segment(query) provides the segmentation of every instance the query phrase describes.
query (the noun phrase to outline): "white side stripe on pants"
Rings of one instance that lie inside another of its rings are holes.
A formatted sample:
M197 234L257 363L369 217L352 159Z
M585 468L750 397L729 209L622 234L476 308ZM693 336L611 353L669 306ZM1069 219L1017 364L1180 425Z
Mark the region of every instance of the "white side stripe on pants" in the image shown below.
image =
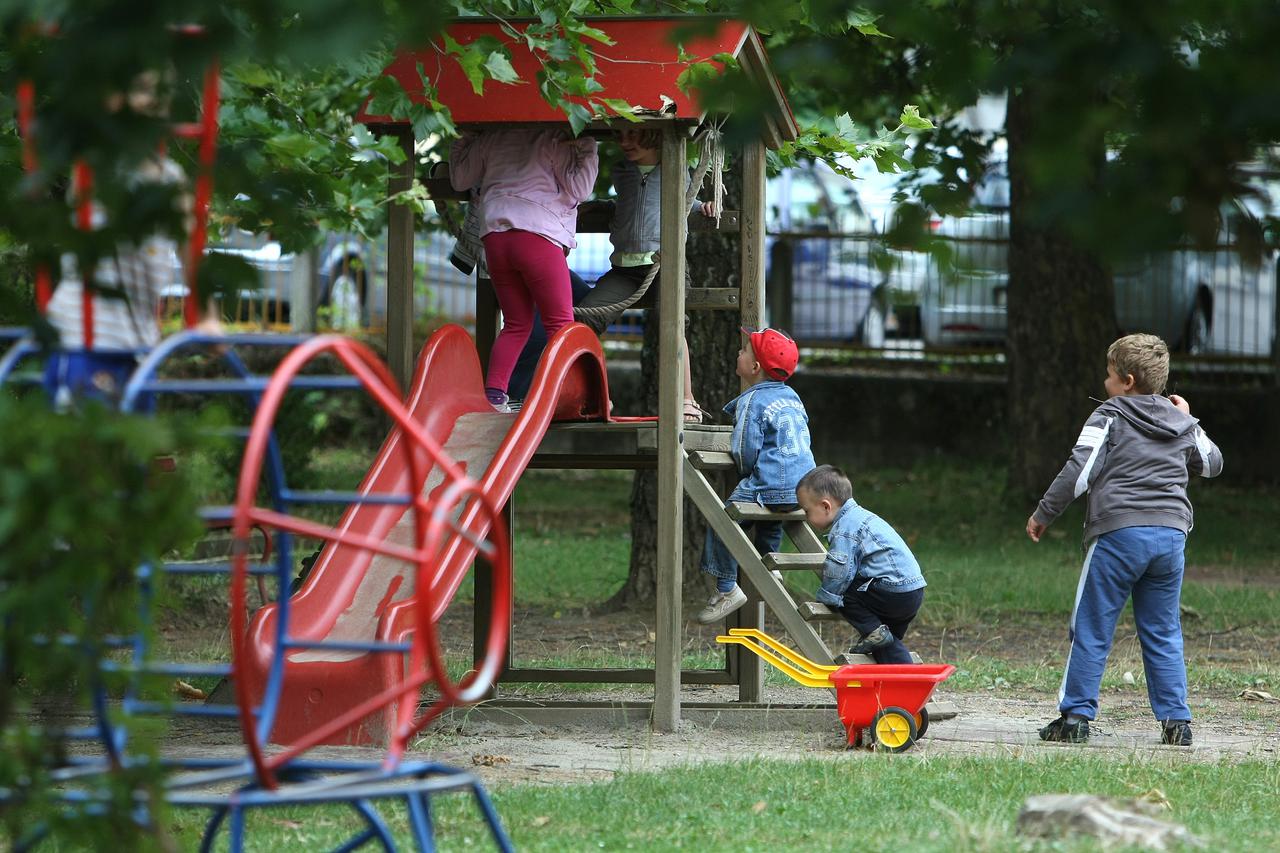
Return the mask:
M1098 539L1094 538L1089 544L1085 555L1070 619L1069 628L1073 647L1075 632L1076 618L1079 605L1089 572L1091 561ZM1067 660L1064 669L1058 697L1059 706L1064 701L1067 678L1071 662L1071 649L1069 648Z

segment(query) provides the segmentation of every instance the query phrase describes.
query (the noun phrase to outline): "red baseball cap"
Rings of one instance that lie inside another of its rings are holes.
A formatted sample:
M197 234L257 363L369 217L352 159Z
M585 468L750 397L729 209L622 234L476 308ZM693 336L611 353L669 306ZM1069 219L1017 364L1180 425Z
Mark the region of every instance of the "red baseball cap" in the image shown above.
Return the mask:
M769 328L758 330L742 327L742 332L748 336L754 354L766 375L775 380L785 380L793 374L797 366L799 358L798 348L793 339L777 329Z

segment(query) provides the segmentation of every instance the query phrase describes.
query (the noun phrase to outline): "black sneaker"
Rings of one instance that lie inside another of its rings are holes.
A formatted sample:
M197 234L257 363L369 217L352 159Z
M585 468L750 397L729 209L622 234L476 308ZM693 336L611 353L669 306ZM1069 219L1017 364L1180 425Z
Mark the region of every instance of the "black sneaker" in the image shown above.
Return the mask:
M1085 719L1071 721L1064 715L1054 720L1039 730L1039 737L1044 741L1078 743L1085 743L1089 737L1089 721Z
M876 649L890 645L894 642L895 638L887 626L880 625L849 648L849 654L857 654L870 655Z
M1170 720L1162 723L1161 744L1185 746L1192 746L1192 731L1189 721Z

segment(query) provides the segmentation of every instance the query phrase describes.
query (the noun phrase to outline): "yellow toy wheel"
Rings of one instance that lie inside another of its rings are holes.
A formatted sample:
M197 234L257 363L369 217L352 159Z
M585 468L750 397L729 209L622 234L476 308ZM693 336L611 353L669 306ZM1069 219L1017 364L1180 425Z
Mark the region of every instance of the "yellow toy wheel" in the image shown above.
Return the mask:
M915 737L916 740L923 738L929 726L929 715L927 706L921 708L919 712L914 717L917 731Z
M903 752L914 744L917 734L916 722L912 714L899 707L890 706L882 709L874 717L871 728L877 750L892 752Z

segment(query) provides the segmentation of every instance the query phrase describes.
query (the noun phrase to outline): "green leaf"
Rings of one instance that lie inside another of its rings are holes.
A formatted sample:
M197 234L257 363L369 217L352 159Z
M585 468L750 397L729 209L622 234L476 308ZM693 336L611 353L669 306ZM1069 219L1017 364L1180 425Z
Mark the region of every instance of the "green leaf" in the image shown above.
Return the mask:
M874 154L874 160L880 172L891 173L895 171L910 171L914 168L910 161L906 159L892 149L882 149Z
M909 104L904 107L900 118L900 122L903 127L912 130L933 130L935 126L932 121L927 118L920 115L918 106Z
M692 64L678 75L676 83L678 88L686 94L701 87L705 83L721 77L721 70L709 62L700 61Z
M322 156L329 150L329 146L303 133L292 132L277 135L265 141L265 147L274 154L296 158L303 161Z
M605 98L598 101L616 115L631 122L640 122L641 120L635 113L635 107L624 99Z
M574 58L575 54L573 49L573 45L569 40L562 38L556 38L549 46L547 50L547 55L553 60L557 62L565 62Z
M483 65L493 79L501 83L516 84L523 82L513 67L504 50L491 52Z
M243 84L251 87L268 88L275 82L275 78L270 71L263 67L252 63L238 63L228 72Z
M606 45L614 45L614 40L607 35L604 31L584 24L572 27L571 31L582 37L589 38Z
M565 113L575 136L579 135L593 119L593 113L583 105L563 98L558 105Z
M485 77L484 68L487 57L479 51L468 49L456 56L457 62L477 95L482 95Z
M875 22L880 17L863 9L853 9L848 12L846 19L847 25L865 36L892 38L877 28Z
M836 121L835 120L837 135L850 139L856 139L860 133L847 112L837 116Z
M408 115L413 103L409 96L395 77L389 75L376 78L371 84L371 97L368 110L372 115L385 115L394 118L403 118Z

